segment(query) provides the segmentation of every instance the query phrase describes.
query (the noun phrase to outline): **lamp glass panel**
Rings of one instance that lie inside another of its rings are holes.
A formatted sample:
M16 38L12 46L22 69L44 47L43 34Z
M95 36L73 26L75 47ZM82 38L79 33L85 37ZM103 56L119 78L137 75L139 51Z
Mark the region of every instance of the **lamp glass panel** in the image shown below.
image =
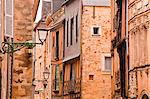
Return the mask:
M44 79L48 79L49 77L49 73L48 72L44 72Z
M41 30L38 31L39 35L39 41L40 39L43 43L45 40L47 35L47 31Z

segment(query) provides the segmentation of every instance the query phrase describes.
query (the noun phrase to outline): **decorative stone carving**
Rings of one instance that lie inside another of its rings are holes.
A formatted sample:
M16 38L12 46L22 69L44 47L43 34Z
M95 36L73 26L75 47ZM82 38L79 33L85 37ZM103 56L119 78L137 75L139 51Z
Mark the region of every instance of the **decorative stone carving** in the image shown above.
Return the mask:
M129 97L132 98L136 98L137 96L137 78L136 74L137 76L136 72L131 72L129 75Z

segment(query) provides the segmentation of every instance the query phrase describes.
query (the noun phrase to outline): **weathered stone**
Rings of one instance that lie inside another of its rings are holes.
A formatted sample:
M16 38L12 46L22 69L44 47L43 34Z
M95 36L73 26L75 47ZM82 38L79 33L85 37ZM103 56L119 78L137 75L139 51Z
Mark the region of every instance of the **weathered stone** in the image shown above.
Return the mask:
M104 66L103 62L105 53L106 53L110 54L111 44L111 12L110 14L111 10L109 7L95 7L96 14L98 12L102 12L98 14L97 14L95 18L93 18L93 7L91 7L85 6L84 8L83 6L82 24L81 35L82 41L81 39L82 57L82 80L81 93L82 99L111 99L111 77L110 72L107 74L105 74L104 69L102 72L102 69ZM93 35L92 32L93 26L98 26L102 27L102 30L100 31L100 35ZM89 80L92 79L94 80Z
M13 82L12 93L15 93L11 95L13 99L31 99L32 93L32 59L30 59L28 53L26 53L26 47L14 53L14 57L13 76ZM14 14L14 42L25 42L31 40L32 40L32 29L33 31L32 23L33 25L32 17L31 13L32 13L33 0L14 0L15 3L14 8L15 6L14 11L15 11ZM26 20L29 19L31 20Z

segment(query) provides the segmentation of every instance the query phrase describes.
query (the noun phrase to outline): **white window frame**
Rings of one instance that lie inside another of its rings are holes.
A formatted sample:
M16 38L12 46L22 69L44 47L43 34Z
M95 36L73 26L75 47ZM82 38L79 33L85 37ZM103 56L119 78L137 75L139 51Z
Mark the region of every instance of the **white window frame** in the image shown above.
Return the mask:
M112 67L111 67L111 70L110 71L105 69L105 57L110 57L111 58L111 54L110 53L105 53L102 55L102 59L101 60L102 60L102 72L108 73L111 74L112 71ZM111 60L111 63L112 63L112 60ZM112 66L112 65L111 66Z
M97 25L93 25L91 28L91 35L94 36L100 36L102 33L102 26ZM98 34L94 34L93 28L94 29L96 27L97 28L98 26L99 29Z
M6 11L7 6L6 1L6 0L5 1L5 35L4 33L5 36L13 38L14 34L14 0L12 0L12 15L7 14ZM6 32L6 16L11 16L12 18L12 33L11 34L13 35L8 35Z

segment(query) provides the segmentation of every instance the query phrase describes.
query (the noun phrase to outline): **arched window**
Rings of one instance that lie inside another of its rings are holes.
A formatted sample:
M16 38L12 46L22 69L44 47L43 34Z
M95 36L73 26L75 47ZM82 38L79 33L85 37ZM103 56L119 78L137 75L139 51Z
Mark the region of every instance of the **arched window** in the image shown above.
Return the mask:
M142 99L149 99L149 98L145 93L142 97Z

